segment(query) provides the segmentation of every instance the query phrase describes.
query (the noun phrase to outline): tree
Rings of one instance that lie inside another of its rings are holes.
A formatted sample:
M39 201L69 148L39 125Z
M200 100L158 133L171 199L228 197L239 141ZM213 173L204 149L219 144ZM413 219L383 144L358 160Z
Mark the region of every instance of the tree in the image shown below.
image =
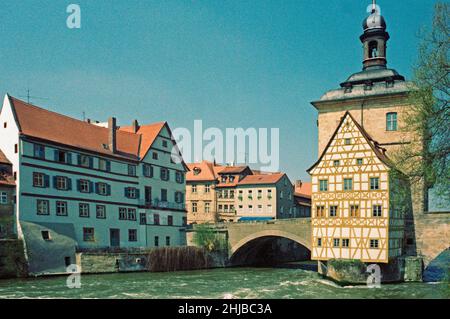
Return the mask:
M198 225L194 228L195 232L193 237L193 241L196 246L205 248L208 252L223 250L228 248L228 243L226 239L222 236L213 228L204 224L200 224L202 225Z
M450 31L450 6L446 3L437 3L435 7L434 17L431 30L423 29L420 34L421 39L418 61L414 69L413 87L410 96L412 108L407 112L405 119L405 129L411 132L417 132L416 137L409 146L403 148L399 153L398 161L402 170L410 177L411 183L424 182L425 190L433 186L439 195L444 197L447 202L450 197L450 171L448 163L450 158L450 128L449 87L450 80L449 75L450 66L449 61Z

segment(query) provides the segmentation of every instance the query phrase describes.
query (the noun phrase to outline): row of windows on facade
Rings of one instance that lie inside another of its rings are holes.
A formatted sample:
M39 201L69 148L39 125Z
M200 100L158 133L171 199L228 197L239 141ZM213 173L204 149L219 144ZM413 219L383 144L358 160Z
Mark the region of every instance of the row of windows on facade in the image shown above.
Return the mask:
M91 227L86 227L84 228L83 229L83 241L88 242L95 242L95 229ZM128 241L131 242L137 242L138 240L137 230L135 229L129 229L128 232ZM51 241L52 239L51 232L47 230L43 230L45 231L41 231L42 238L47 241ZM159 236L154 236L154 246L159 246ZM166 236L166 246L170 246L171 244L171 240L170 236Z
M370 190L380 190L380 181L378 177L374 177L370 178ZM353 189L353 179L351 178L344 178L343 183L343 190L346 191L352 191ZM322 180L319 180L319 191L323 192L328 191L329 187L328 186L328 180L324 179L320 179Z
M54 161L59 163L68 164L72 164L72 153L60 150L54 150ZM94 169L94 158L95 157L81 154L77 154L77 165L85 168ZM111 161L98 157L96 169L107 172L111 172ZM34 157L40 159L45 159L45 146L38 144L34 144ZM154 176L154 166L147 164L143 164L142 169L142 175L146 177L153 178ZM170 181L170 169L162 167L160 169L160 179L164 181ZM137 176L137 165L131 164L127 164L128 166L127 174L134 177ZM175 171L175 181L178 183L184 183L184 173L180 171ZM153 159L158 159L158 153L154 152L153 155ZM171 157L171 162L174 163L174 162Z
M111 196L111 185L101 182L94 183L88 180L79 179L76 181L77 185L77 191L84 193L92 193L94 192L99 195L106 196ZM70 178L63 176L53 176L53 188L64 191L72 190L72 181ZM43 173L33 172L33 187L46 188L50 187L50 176ZM140 190L134 187L124 187L124 196L131 199L140 199ZM175 203L184 203L184 193L177 191L174 194ZM160 201L167 202L168 193L166 189L161 189L161 197ZM151 191L151 187L146 187L147 191L146 199L146 200L151 201Z
M137 221L137 211L135 208L131 208L119 207L118 210L119 216L119 220ZM50 215L50 204L49 200L45 200L37 199L37 215ZM56 216L69 216L68 202L64 201L55 201L55 208ZM90 218L90 204L86 203L79 203L79 217L84 218ZM107 214L106 205L95 205L96 219L106 219ZM139 221L141 225L147 225L147 213L139 213ZM153 225L161 225L160 220L160 214L153 214ZM169 215L167 218L167 226L174 226L173 220L173 216ZM183 225L186 225L186 217L183 217Z
M234 199L235 195L235 190L229 190L226 189L222 190L216 190L218 198L227 198ZM242 200L244 195L244 191L239 189L238 193L238 197L241 201ZM253 190L247 190L247 195L249 199L253 199ZM263 190L257 190L257 198L260 199L263 197ZM272 190L268 189L266 194L267 198L271 199L272 197ZM204 192L206 193L210 193L210 185L205 185L204 188ZM192 193L197 193L197 185L192 185L191 188ZM281 191L280 194L280 198L283 198L283 191ZM289 198L291 198L291 193L289 193Z
M347 239L333 238L333 247L337 247L335 248L341 247L346 248L350 247L350 239ZM379 240L377 239L371 239L369 245L370 248L374 249L378 249L379 247ZM323 242L322 238L317 238L317 245L318 247L322 247Z
M330 206L329 209L329 213L327 217L326 214L326 210L325 206L316 206L316 217L318 218L333 217L338 217L339 215L339 207L337 206ZM350 217L357 218L355 217L360 217L360 212L359 205L350 205ZM373 205L372 208L372 217L382 217L382 205Z
M334 167L339 167L341 164L340 160L333 160L332 162ZM356 161L356 165L360 166L363 165L363 161L364 162L362 158L357 158Z
M218 205L218 212L231 213L232 213L236 212L235 207L234 205L224 205L220 204L222 205ZM206 213L210 213L211 211L211 206L209 202L205 202L204 205L204 212ZM197 214L198 210L198 203L196 202L192 202L192 212ZM248 205L247 208L246 212L250 213L254 213L254 209L253 205ZM262 213L264 212L263 205L257 205L257 209L256 212L258 213ZM265 211L268 213L272 213L273 209L272 205L266 205L266 207ZM290 212L291 214L295 212L296 208L295 207L291 207ZM238 205L239 210L244 210L244 206L242 205ZM284 213L284 208L283 205L280 209L280 213Z

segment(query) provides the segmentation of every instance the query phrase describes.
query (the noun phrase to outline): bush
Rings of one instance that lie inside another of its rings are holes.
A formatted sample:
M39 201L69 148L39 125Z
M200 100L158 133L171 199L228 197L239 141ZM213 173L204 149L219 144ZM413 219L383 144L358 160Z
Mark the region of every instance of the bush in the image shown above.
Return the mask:
M228 249L228 243L227 239L220 235L216 230L211 227L207 225L196 225L195 229L194 227L195 232L193 237L193 241L196 246L205 248L208 252L223 250Z

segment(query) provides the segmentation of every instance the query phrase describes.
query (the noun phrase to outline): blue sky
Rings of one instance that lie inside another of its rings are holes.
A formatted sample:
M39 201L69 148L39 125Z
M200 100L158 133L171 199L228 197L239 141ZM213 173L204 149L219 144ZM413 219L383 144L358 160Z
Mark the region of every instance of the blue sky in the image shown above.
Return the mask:
M305 171L317 158L317 143L316 110L309 104L328 90L336 87L351 74L361 70L362 52L359 36L369 0L277 0L184 1L90 0L2 0L0 29L0 94L9 93L14 96L24 96L29 86L32 95L49 99L31 101L38 105L81 119L84 110L86 117L102 121L112 115L118 118L119 124L128 125L135 117L142 123L166 120L172 128L180 127L193 128L194 119L202 119L204 127L280 128L280 169L288 173L291 179L310 179ZM418 29L431 23L434 0L393 1L379 0L391 37L388 47L388 65L409 78L417 55ZM68 29L66 25L66 8L71 2L81 6L81 30Z

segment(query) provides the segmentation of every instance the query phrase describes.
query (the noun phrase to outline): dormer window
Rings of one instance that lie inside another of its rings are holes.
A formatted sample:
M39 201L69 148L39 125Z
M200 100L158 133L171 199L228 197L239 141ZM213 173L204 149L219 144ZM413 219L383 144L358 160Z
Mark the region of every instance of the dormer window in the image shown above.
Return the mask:
M194 175L199 175L201 173L201 169L197 167L194 167L193 171Z
M394 87L394 83L395 83L393 79L389 79L391 80L387 80L386 83L386 88L392 88Z
M353 87L350 85L345 87L344 88L344 93L347 94L352 92Z
M221 180L223 184L224 183L227 181L227 176L222 176Z
M372 90L373 83L369 81L364 84L364 89L365 91L369 91Z

